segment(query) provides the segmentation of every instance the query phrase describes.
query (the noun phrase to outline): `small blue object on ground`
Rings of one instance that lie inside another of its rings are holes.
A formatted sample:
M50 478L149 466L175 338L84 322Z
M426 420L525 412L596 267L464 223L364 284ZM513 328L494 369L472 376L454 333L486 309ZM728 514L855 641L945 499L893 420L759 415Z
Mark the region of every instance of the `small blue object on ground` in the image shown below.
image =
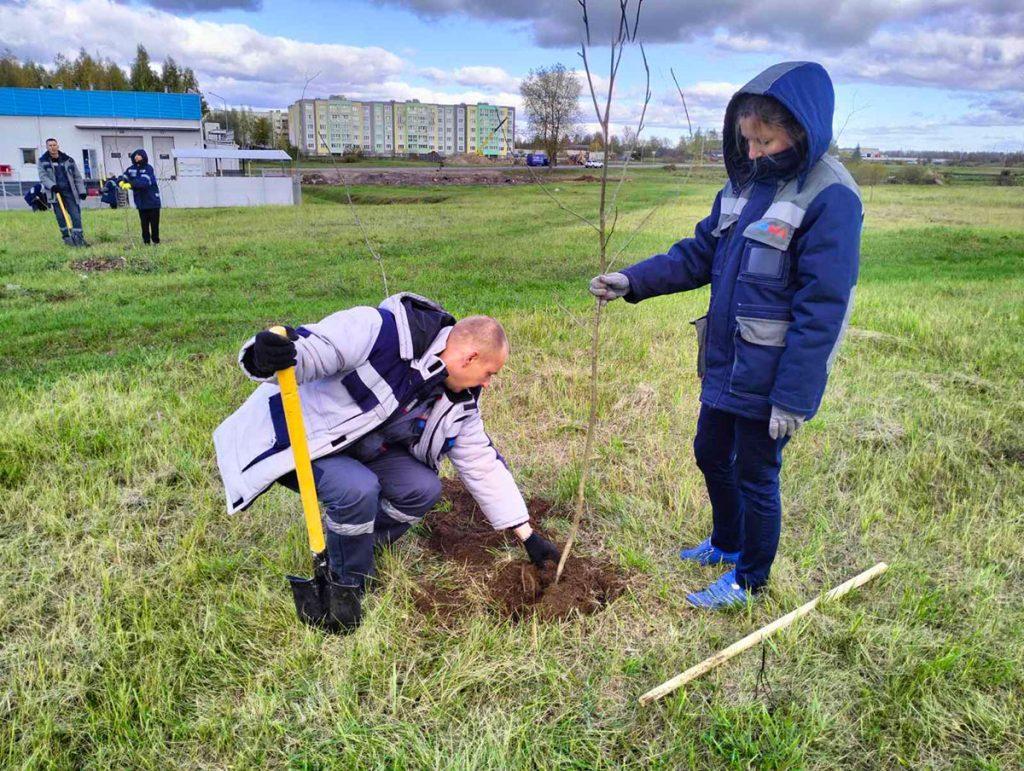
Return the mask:
M713 610L744 605L754 596L737 584L735 570L732 570L722 576L704 590L687 595L687 601L695 607L704 609Z
M679 554L680 559L696 562L701 565L736 564L739 559L739 552L726 552L712 545L710 537L690 549L682 549Z

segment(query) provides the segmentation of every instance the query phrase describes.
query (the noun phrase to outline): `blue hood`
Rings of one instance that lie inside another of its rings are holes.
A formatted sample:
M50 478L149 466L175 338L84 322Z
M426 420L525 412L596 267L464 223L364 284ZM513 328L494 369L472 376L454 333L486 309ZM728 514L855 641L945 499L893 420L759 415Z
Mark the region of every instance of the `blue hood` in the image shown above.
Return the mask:
M755 94L773 97L783 104L804 128L808 138L808 151L797 171L797 175L802 181L810 169L827 151L832 139L832 128L834 109L834 89L828 73L820 64L812 62L785 62L771 66L749 82L733 96L726 110L723 131L723 155L728 175L733 184L739 184L749 176L750 162L736 143L735 109L738 96L746 94Z
M142 161L141 165L145 166L144 165L148 164L148 156L146 152L143 148L137 148L129 156L133 164L135 164L135 155L142 155Z

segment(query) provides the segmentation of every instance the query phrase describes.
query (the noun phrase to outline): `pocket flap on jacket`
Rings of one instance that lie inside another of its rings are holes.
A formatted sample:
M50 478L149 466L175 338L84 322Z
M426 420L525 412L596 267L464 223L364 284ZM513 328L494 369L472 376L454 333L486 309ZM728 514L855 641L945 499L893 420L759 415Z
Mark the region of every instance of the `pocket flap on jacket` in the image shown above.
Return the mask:
M736 316L740 337L745 341L753 344L767 346L782 347L786 345L785 338L790 324L789 320L769 319Z
M749 252L746 272L753 275L774 278L780 278L782 273L784 252L773 248L759 247L752 247Z
M744 229L743 236L747 238L764 244L770 247L784 251L788 248L793 236L794 228L782 220L771 218L766 218L753 222Z

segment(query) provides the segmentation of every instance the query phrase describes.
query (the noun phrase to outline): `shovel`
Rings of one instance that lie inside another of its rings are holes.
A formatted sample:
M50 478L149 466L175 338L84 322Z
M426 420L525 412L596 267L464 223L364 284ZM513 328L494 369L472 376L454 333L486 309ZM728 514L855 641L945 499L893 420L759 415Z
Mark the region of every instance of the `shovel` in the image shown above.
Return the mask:
M296 473L313 562L313 577L308 579L296 576L287 576L291 586L297 614L302 622L330 633L343 633L351 631L359 625L361 612L359 592L357 588L342 585L332 580L301 407L294 366L277 373L287 427L295 462ZM271 328L276 334L287 336L284 327Z
M79 245L75 237L73 226L67 210L60 192L55 190L54 193L64 217L65 228L68 234L68 235L65 239L68 244L74 246L78 246Z

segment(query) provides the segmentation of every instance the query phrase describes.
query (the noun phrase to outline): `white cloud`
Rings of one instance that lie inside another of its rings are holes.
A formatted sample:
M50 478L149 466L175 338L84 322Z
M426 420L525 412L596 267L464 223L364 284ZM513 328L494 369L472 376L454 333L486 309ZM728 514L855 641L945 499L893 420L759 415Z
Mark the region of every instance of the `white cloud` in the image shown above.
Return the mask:
M1008 0L832 0L826 5L819 0L790 0L782 5L741 0L648 0L643 4L638 37L649 43L678 43L702 38L730 51L777 54L778 58L817 58L833 65L838 74L880 84L906 84L938 86L956 90L1024 90L1024 6ZM541 46L575 47L583 34L579 4L546 0L376 0L380 3L405 7L426 17L461 15L489 21L505 20L531 30L534 40ZM588 4L594 42L606 40L618 23L618 4L604 0ZM635 11L637 2L628 3Z
M494 66L466 66L452 70L446 70L434 67L421 68L416 72L421 76L436 83L444 84L449 83L470 87L477 86L491 90L518 91L520 79L511 75L502 68Z
M468 66L449 71L436 68L415 68L406 60L382 48L313 43L262 33L247 25L185 19L155 8L126 5L112 0L36 0L30 4L0 4L0 28L3 32L3 45L20 58L50 63L57 52L71 53L84 45L88 50L126 66L134 56L136 42L145 46L155 64L172 55L178 63L195 69L201 88L222 95L229 104L259 107L284 107L300 97L307 80L315 75L305 90L308 97L342 94L353 98L416 99L426 102L491 102L519 107L518 78L497 66ZM400 77L420 77L435 83L439 88L412 85ZM208 96L214 106L220 101Z
M821 52L815 55L837 78L878 84L944 87L953 90L1024 90L1024 36L999 38L967 32L936 29L877 31L861 47L832 52ZM734 35L719 31L713 41L720 47L739 52L775 52L779 57L802 58L813 52L798 46L781 47L777 41L767 38Z
M29 4L0 4L0 28L3 32L3 44L19 57L49 62L57 52L73 52L83 45L90 51L126 65L134 55L136 42L144 44L155 63L169 55L195 70L203 88L215 90L233 103L286 104L298 98L307 77L320 72L310 89L318 93L342 93L393 78L407 68L403 59L381 48L309 43L289 38L263 34L249 26L181 18L163 11L126 5L110 0L35 0Z
M402 81L390 80L376 84L372 84L349 90L346 95L353 98L364 99L387 99L399 101L415 99L425 103L457 103L474 104L483 102L521 108L521 100L518 92L495 92L471 89L459 91L440 90L422 86L413 85Z

